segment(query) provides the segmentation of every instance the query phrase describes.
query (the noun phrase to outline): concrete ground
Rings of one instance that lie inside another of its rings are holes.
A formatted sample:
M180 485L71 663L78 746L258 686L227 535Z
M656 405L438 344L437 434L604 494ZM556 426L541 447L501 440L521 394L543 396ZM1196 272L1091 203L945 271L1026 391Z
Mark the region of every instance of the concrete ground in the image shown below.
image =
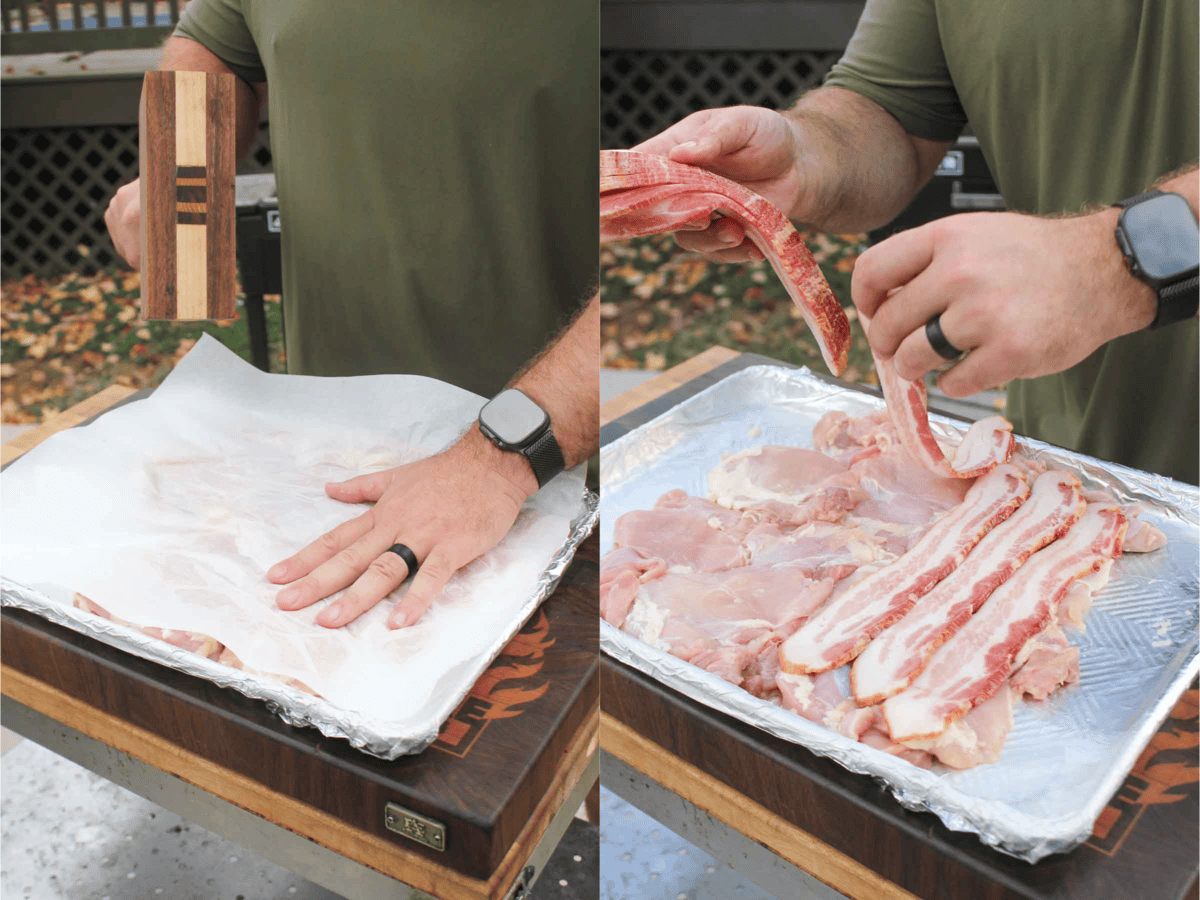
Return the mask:
M718 861L607 789L601 788L600 869L600 900L648 900L655 897L664 900L774 900L773 896L765 892L729 866ZM805 896L797 896L789 900L806 900Z

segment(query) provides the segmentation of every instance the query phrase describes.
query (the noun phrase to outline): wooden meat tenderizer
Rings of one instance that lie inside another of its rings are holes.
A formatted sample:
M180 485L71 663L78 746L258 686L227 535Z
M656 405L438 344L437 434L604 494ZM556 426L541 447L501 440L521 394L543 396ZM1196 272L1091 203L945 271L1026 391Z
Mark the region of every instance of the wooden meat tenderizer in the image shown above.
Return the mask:
M235 251L235 75L178 71L154 71L145 73L139 116L140 135L141 243L141 312L144 319L195 320L235 318L236 312Z

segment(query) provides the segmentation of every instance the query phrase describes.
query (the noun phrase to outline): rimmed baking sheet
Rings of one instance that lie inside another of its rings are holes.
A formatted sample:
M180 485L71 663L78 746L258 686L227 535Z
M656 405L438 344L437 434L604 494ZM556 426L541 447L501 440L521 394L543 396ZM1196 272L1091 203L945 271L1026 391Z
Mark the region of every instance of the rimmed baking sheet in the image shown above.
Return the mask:
M695 700L880 780L908 808L933 812L951 829L976 833L985 844L1028 861L1073 848L1088 837L1101 810L1129 772L1147 742L1200 669L1200 490L1177 482L1021 438L1025 453L1078 475L1088 488L1105 488L1124 502L1139 503L1142 517L1166 533L1168 546L1152 554L1128 554L1117 560L1109 585L1096 596L1083 633L1067 629L1069 639L1080 648L1081 680L1039 704L1016 703L1014 724L999 761L960 772L940 767L927 771L828 730L601 622L601 650ZM601 554L612 549L613 522L625 511L651 508L662 493L674 489L705 497L707 474L725 455L757 445L776 444L811 447L811 428L824 413L838 409L856 417L882 408L883 400L847 385L833 385L804 370L759 366L739 371L609 444L601 451ZM935 428L957 430L951 419L934 415Z
M28 610L123 649L266 701L291 725L310 725L385 759L424 749L479 676L553 588L597 520L599 500L584 487L584 467L560 475L526 502L513 528L497 547L460 571L421 621L408 629L388 630L386 616L405 586L350 625L330 631L313 623L327 600L299 612L281 612L273 602L279 588L266 582L265 569L364 509L329 499L323 484L419 459L450 445L474 420L484 398L431 379L393 374L346 379L263 374L207 336L196 345L151 397L110 411L90 425L57 433L0 474L5 536L0 554L0 603ZM76 591L127 622L209 635L238 655L248 671L231 668L74 607ZM317 697L255 672L299 680L317 692Z

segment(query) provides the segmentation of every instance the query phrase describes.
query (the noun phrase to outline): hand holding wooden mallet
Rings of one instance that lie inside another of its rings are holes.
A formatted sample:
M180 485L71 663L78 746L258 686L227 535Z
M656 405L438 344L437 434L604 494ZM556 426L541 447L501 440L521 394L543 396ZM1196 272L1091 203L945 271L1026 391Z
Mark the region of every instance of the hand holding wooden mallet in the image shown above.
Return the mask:
M233 318L236 314L235 251L235 86L233 74L156 70L145 74L140 110L141 262L141 312L144 319L196 320Z

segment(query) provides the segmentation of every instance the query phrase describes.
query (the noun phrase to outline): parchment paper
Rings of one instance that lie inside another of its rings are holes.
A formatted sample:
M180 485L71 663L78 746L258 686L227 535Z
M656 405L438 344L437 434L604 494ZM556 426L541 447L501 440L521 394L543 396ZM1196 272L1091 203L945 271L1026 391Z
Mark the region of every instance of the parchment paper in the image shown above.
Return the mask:
M114 410L90 425L56 434L0 475L5 525L0 563L4 603L30 607L31 598L69 610L75 591L85 594L117 617L139 624L208 634L237 654L247 668L300 680L349 718L399 740L382 749L376 739L354 742L387 755L419 749L550 588L595 518L595 499L584 488L584 466L562 474L528 500L511 532L496 548L458 573L418 625L391 631L384 623L405 585L351 625L330 631L313 622L330 599L298 612L283 612L273 602L279 587L265 581L265 570L363 509L327 498L323 484L423 458L448 446L472 423L485 399L458 388L417 375L334 378L270 375L257 370L206 335L150 398ZM96 633L110 637L126 630L103 622ZM202 659L201 675L212 669L241 674ZM171 653L195 671L193 654ZM93 617L70 610L66 624Z

